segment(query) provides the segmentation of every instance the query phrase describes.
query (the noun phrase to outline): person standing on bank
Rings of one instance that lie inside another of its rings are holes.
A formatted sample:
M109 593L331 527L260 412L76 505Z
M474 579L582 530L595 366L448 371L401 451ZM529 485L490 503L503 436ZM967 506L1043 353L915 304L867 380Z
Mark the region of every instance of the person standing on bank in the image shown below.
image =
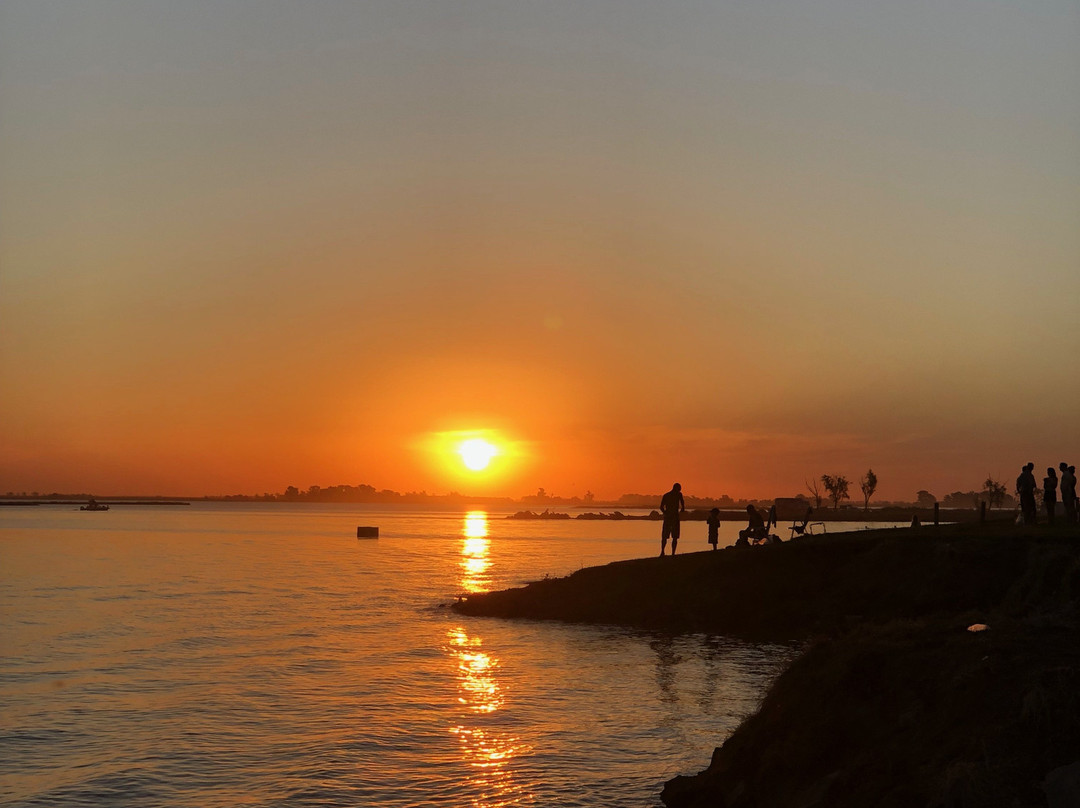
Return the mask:
M1070 525L1077 522L1077 503L1076 486L1075 467L1063 462L1058 466L1061 471L1060 480L1060 493L1064 511L1065 522Z
M660 509L663 519L661 551L660 556L664 556L668 538L672 539L672 556L676 551L677 544L680 534L680 513L686 509L680 483L675 483L672 489L661 498Z
M1043 501L1047 514L1048 524L1053 525L1055 522L1055 516L1057 496L1058 480L1054 467L1047 467L1047 475L1043 481Z
M714 507L711 510L707 519L708 531L708 543L712 546L712 550L716 550L718 545L718 536L720 520L719 515L719 509Z
M1037 483L1033 473L1034 463L1029 461L1023 468L1016 482L1016 489L1019 495L1020 505L1024 525L1035 525L1037 520L1035 493Z

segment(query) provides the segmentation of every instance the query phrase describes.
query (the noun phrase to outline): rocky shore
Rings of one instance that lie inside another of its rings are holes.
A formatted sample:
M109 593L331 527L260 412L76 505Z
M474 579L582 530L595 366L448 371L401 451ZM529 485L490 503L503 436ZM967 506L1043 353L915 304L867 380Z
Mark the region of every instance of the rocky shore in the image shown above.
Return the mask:
M511 590L471 596L453 607L464 614L626 625L662 631L715 633L762 641L804 640L806 650L773 685L756 713L716 750L708 767L697 775L669 780L662 797L672 808L790 806L1078 806L1080 797L1080 529L967 524L911 529L888 529L812 537L780 545L619 562Z

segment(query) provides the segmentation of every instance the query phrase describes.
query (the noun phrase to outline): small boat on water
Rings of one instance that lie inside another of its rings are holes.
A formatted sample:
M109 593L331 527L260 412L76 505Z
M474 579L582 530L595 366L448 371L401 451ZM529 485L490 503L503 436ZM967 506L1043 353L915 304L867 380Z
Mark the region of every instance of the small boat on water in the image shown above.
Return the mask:
M88 504L80 507L80 511L105 511L109 510L109 505L96 503L96 500L91 498L88 502Z

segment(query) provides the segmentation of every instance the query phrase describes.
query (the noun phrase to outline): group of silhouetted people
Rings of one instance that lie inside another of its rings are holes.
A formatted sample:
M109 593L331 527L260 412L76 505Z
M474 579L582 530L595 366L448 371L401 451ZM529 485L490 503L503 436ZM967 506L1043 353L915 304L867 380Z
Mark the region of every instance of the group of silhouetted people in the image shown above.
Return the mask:
M1063 507L1063 519L1066 524L1077 524L1080 519L1076 489L1076 467L1061 461L1059 465L1060 475L1053 467L1049 467L1042 483L1042 500L1048 524L1053 525L1057 522L1057 504L1059 497ZM675 483L670 491L663 495L660 505L662 519L661 556L665 555L668 540L671 539L671 554L675 555L680 533L680 515L686 509L680 483ZM779 538L768 533L770 526L776 524L775 505L764 515L753 505L747 505L748 526L740 532L735 547L744 547L753 544L780 542ZM1016 490L1019 497L1022 524L1036 525L1038 508L1036 495L1038 484L1034 473L1035 463L1029 462L1023 468L1016 482ZM714 550L718 548L720 516L719 508L713 508L707 518L708 542ZM802 526L792 526L802 536L810 517L811 508Z
M1043 502L1048 524L1052 525L1056 523L1058 495L1060 490L1060 499L1063 507L1065 524L1077 524L1078 518L1075 466L1062 462L1058 465L1061 473L1060 479L1057 472L1053 467L1047 467L1047 475L1042 482ZM1029 462L1023 468L1016 482L1016 490L1019 497L1022 523L1028 525L1037 524L1037 510L1036 493L1038 485L1034 473L1034 463Z
M671 539L671 554L675 555L680 533L680 514L686 509L680 483L675 483L670 491L663 495L660 505L662 520L661 547L660 556L664 556L669 538ZM746 529L740 531L735 547L742 547L765 542L780 542L779 538L769 534L769 527L776 524L775 505L770 509L766 517L753 505L747 505L748 525ZM708 528L708 542L714 551L718 548L719 535L720 513L719 508L712 508L706 520Z

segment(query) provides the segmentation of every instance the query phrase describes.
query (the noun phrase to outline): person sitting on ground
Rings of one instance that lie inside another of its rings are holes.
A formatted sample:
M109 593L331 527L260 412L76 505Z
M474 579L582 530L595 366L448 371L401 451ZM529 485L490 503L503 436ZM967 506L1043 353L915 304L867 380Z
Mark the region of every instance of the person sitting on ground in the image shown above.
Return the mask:
M714 507L711 510L707 519L708 531L708 543L712 545L712 549L716 551L718 544L718 536L720 519L719 518L719 509Z
M764 519L759 511L752 504L747 506L748 520L748 525L746 529L740 531L739 535L740 539L752 540L756 543L761 540L767 537L768 534Z

